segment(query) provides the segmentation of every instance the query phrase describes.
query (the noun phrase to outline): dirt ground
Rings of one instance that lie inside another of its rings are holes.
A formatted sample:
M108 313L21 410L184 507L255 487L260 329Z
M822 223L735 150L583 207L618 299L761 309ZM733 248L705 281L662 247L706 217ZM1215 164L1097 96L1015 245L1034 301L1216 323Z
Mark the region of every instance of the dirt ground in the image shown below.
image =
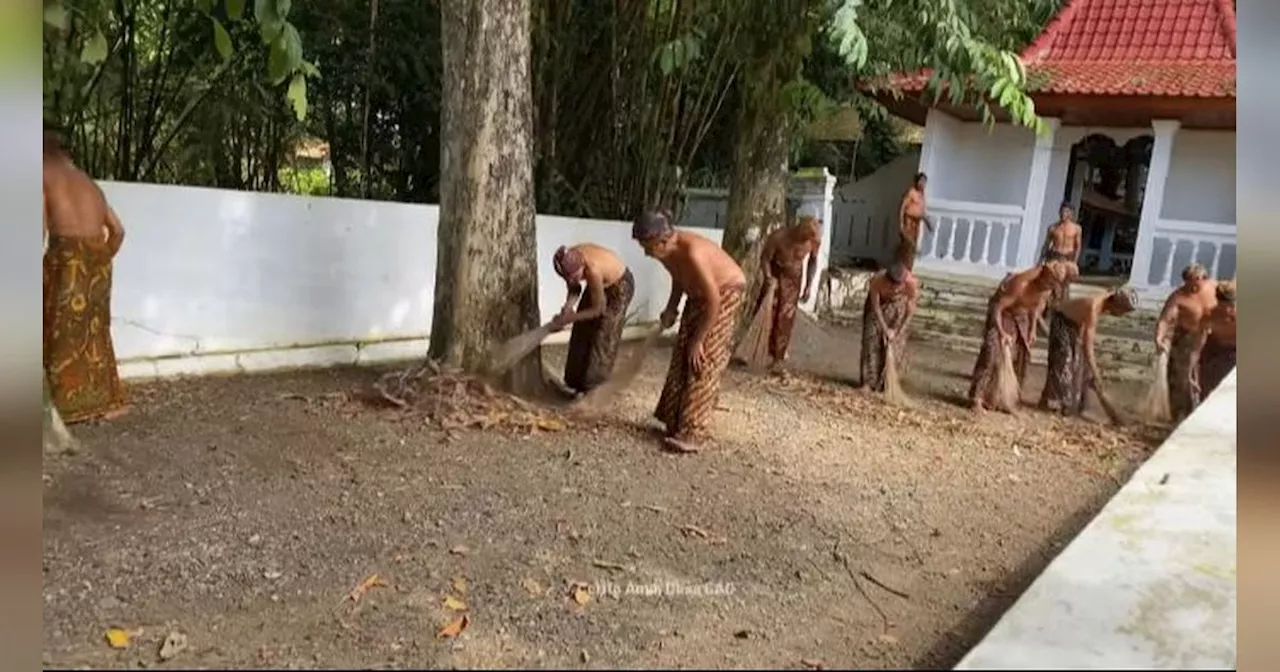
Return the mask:
M853 331L802 325L792 352L795 375L786 383L733 370L727 377L713 428L720 442L700 455L666 454L646 427L669 351L653 352L641 376L596 423L545 424L527 431L466 429L444 432L403 411L372 409L345 394L367 389L379 371L339 370L159 383L132 387L136 411L108 424L76 427L88 453L46 460L44 508L44 663L56 667L189 667L946 668L958 660L1161 439L1162 432L1131 426L1116 431L1092 418L1066 421L1028 410L1020 417L989 415L980 422L958 404L974 357L914 345L906 385L918 407L905 413L843 383L856 377L857 339ZM186 640L166 662L157 653L171 632ZM126 630L130 643L116 650L105 641L109 627ZM1044 372L1035 370L1024 392L1028 400L1039 394ZM1133 400L1136 390L1112 384L1117 400ZM441 635L464 615L466 627L455 638ZM547 359L560 366L564 352L551 348ZM352 590L376 573L366 591Z

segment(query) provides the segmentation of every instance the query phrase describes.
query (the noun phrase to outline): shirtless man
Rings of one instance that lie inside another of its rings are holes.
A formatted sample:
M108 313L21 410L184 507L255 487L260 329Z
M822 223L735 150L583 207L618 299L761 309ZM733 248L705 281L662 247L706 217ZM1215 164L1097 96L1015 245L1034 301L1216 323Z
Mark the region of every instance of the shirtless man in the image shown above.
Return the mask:
M647 255L659 261L671 275L672 288L669 299L660 319L663 329L674 325L679 314L681 324L664 386L654 414L665 426L667 448L681 452L696 452L707 435L708 425L717 402L722 375L729 362L738 313L746 283L744 273L738 265L718 244L695 234L675 230L670 212L664 210L645 212L634 222L632 235ZM680 300L687 295L683 313L679 312Z
M124 229L96 183L76 166L55 135L44 133L43 164L44 215L47 238L44 260L43 344L44 364L51 399L66 423L117 416L127 409L119 376L110 331L110 310L112 261L124 241Z
M1199 377L1192 360L1202 321L1217 306L1216 283L1208 277L1206 269L1200 263L1192 263L1182 271L1183 284L1171 293L1164 305L1156 326L1154 339L1158 354L1169 353L1168 372L1169 400L1175 422L1185 418L1199 404Z
M1218 283L1215 291L1216 305L1202 321L1192 359L1192 369L1199 373L1197 392L1202 400L1207 397L1236 366L1236 282L1232 280Z
M904 350L908 337L908 326L915 311L920 292L916 277L901 264L896 263L888 269L875 274L868 283L862 321L863 328L860 360L861 386L876 392L883 392L885 384L884 370L885 356L888 348L894 348L900 374L905 364Z
M925 217L926 209L925 189L928 177L923 173L917 173L910 188L906 192L902 198L899 215L899 229L900 239L895 259L909 271L913 271L915 259L919 243L921 222L925 225L932 234L935 226Z
M1013 355L1014 367L1020 384L1024 377L1033 341L1033 323L1048 295L1065 281L1069 273L1067 265L1060 262L1048 262L1026 270L1007 276L997 289L989 302L983 342L972 374L969 399L974 411L983 411L992 405L1000 348L1017 340Z
M775 374L785 373L783 368L799 305L809 300L816 275L821 238L821 223L812 211L799 212L796 224L775 231L766 238L762 248L760 270L763 281L761 295L762 299L771 284L775 285L773 321L770 326L769 349L771 368Z
M1137 305L1137 295L1131 288L1120 288L1109 293L1066 300L1058 304L1051 312L1046 383L1039 402L1040 409L1057 411L1065 415L1079 415L1084 411L1086 390L1093 390L1109 419L1115 424L1120 424L1121 418L1102 389L1102 378L1097 365L1095 350L1097 328L1102 315L1122 316L1133 311Z
M567 298L560 312L553 321L553 327L558 331L573 324L564 373L564 382L567 389L576 396L587 393L607 380L612 373L626 320L626 313L634 294L635 286L633 274L622 260L612 250L590 243L585 243L569 247L560 247L553 257L553 268L566 283Z
M1069 263L1069 275L1068 282L1064 284L1060 292L1056 292L1051 301L1057 301L1069 297L1069 282L1079 276L1079 258L1082 249L1081 238L1082 230L1079 224L1075 222L1072 205L1065 201L1060 208L1060 219L1048 228L1041 261L1059 261Z

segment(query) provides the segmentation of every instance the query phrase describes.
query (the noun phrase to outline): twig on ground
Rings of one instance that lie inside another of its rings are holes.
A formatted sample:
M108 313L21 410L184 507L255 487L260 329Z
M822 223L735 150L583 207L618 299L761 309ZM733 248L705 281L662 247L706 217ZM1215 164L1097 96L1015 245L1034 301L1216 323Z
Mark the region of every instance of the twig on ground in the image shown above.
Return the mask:
M862 570L858 573L863 577L875 585L888 592L905 600L910 600L910 596L905 592L892 588L873 576L869 572Z
M882 621L883 631L887 633L890 626L890 621L888 616L875 600L873 600L863 586L859 578L859 574L851 568L847 557L839 551L839 541L836 541L832 550L832 557L843 566L846 572L853 582L855 587L858 591L867 601L877 613L880 617Z

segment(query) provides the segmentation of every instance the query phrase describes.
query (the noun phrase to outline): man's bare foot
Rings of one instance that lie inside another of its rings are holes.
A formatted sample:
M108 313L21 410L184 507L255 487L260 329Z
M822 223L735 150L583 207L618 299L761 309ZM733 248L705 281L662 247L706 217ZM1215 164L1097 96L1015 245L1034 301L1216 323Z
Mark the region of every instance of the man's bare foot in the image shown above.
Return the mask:
M663 442L665 447L671 452L686 453L695 453L700 452L701 447L694 443L684 440L678 439L674 437L665 437Z
M983 403L979 400L974 400L976 401L971 402L971 410L976 413L983 413L986 409Z

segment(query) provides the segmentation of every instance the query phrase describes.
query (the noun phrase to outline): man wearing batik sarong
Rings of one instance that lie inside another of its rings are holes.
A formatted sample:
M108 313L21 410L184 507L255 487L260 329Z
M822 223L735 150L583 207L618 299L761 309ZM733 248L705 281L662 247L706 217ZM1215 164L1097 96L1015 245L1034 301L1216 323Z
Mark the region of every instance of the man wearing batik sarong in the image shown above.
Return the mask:
M43 264L43 347L44 369L50 397L66 423L116 416L126 409L125 394L119 378L110 330L110 307L113 259L123 243L124 229L96 183L75 165L56 137L45 132L43 155L43 188L45 225L48 235Z
M1217 304L1202 322L1198 341L1193 356L1193 369L1199 373L1197 390L1201 399L1207 398L1236 365L1236 281L1218 282L1215 293Z
M1070 284L1079 274L1079 258L1082 248L1082 230L1079 224L1074 221L1072 204L1065 202L1060 206L1060 219L1048 228L1041 262L1057 261L1069 264L1067 281L1063 283L1051 294L1050 303L1056 303L1069 297Z
M863 327L860 360L861 386L876 392L883 392L885 388L884 366L887 349L892 347L900 376L906 365L905 348L908 338L908 326L915 311L919 294L917 278L900 263L895 263L888 269L877 273L869 280L862 318Z
M1049 294L1066 280L1069 272L1067 265L1060 262L1047 262L1025 271L1011 274L1002 281L989 301L982 345L972 373L968 397L973 410L981 412L992 406L1001 349L1007 345L1012 346L1013 362L1019 386L1024 378L1034 340L1035 321Z
M1104 392L1095 354L1097 328L1102 315L1123 316L1133 311L1137 304L1137 295L1131 288L1119 288L1109 293L1066 300L1058 304L1050 310L1050 326L1046 381L1039 403L1040 408L1058 412L1064 415L1080 415L1084 411L1086 390L1093 390L1110 421L1120 425L1121 418Z
M1168 382L1170 407L1175 423L1188 416L1200 400L1198 372L1192 361L1202 322L1214 309L1217 303L1215 282L1209 278L1206 270L1200 263L1192 263L1182 271L1183 284L1171 293L1163 308L1155 329L1155 343L1158 353L1168 353Z
M575 395L585 394L607 380L612 373L621 341L627 310L634 295L635 287L633 274L626 265L614 252L597 245L587 243L568 247L561 246L553 257L553 268L567 284L567 300L553 322L556 331L572 325L564 375L565 387Z
M816 274L821 240L821 224L816 212L808 208L798 213L796 224L775 231L766 238L761 254L760 273L763 277L761 300L766 296L771 284L774 288L772 319L769 335L769 351L772 373L785 374L784 366L799 306L809 300Z
M672 286L670 297L659 321L664 328L672 326L680 314L680 326L665 382L654 415L665 427L667 448L679 452L697 452L707 438L708 426L717 402L722 376L729 362L738 313L745 289L745 275L739 266L722 248L706 238L674 228L670 212L664 210L647 212L635 220L631 234L649 256L656 259L670 272ZM683 311L679 312L680 300L687 296Z

